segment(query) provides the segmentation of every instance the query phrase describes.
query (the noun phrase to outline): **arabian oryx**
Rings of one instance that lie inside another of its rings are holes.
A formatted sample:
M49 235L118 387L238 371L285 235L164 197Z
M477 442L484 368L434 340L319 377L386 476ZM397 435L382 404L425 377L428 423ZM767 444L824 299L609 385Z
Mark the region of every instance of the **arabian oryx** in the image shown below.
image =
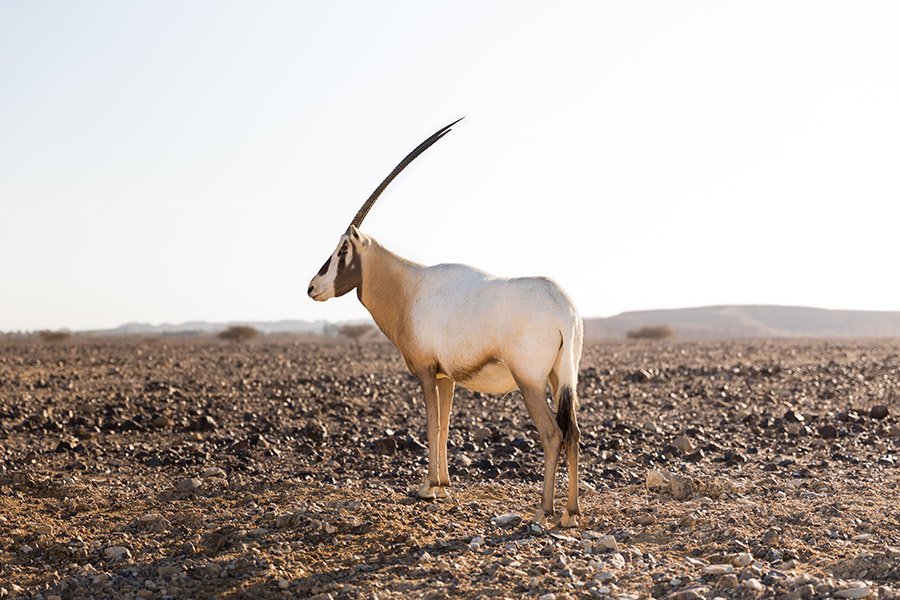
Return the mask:
M394 254L358 228L383 190L411 161L446 134L457 121L437 131L402 160L363 204L331 255L308 285L308 296L320 302L356 290L358 297L383 333L399 349L411 373L418 379L424 392L427 423L428 473L417 494L423 498L447 497L448 485L447 438L455 384L485 394L503 394L519 389L539 433L545 456L545 475L541 505L533 520L544 525L553 512L556 469L561 449L568 459L568 499L559 524L565 527L577 527L579 430L576 416L577 406L576 386L584 326L571 300L556 283L543 277L498 278L469 266L454 264L423 266ZM556 409L555 418L546 398L548 384Z

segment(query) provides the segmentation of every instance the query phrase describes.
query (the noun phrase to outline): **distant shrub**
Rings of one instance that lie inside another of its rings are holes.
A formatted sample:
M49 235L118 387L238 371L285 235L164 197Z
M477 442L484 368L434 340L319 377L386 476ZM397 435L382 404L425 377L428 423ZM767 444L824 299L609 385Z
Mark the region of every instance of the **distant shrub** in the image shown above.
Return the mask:
M42 341L47 342L60 342L69 339L71 336L71 332L62 330L58 331L45 330L38 332L38 335Z
M225 340L237 342L247 341L256 337L259 335L259 331L251 326L231 326L219 333L218 337Z
M626 335L628 339L637 339L660 340L674 337L675 333L671 326L664 325L657 326L643 326L638 329L628 331Z
M371 325L365 324L359 324L355 325L350 324L346 325L338 326L338 333L342 336L346 337L354 341L359 341L360 339L374 331L374 329Z

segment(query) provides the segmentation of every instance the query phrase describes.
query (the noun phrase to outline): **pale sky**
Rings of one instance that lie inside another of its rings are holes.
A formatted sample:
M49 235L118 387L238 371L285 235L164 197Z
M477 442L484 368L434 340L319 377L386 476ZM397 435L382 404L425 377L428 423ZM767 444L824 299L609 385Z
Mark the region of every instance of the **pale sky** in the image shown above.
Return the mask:
M363 2L1 2L0 7L0 330L112 327L130 321L353 319L367 316L354 294L319 304L305 297L306 287L365 198L403 156L433 131L464 114L467 118L405 171L386 191L361 228L394 251L420 263L464 262L502 276L547 275L563 284L584 316L606 316L629 310L737 303L785 304L854 309L900 310L900 34L900 2L881 2Z

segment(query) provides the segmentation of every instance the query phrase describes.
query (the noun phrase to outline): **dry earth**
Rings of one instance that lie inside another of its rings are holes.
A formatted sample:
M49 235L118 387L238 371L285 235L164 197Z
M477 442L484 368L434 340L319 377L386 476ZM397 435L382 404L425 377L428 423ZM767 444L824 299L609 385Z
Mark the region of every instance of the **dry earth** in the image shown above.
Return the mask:
M586 347L580 378L583 492L583 526L574 530L532 528L526 521L537 504L543 459L518 394L498 398L458 391L450 439L452 495L447 501L419 501L411 496L425 469L424 412L419 391L392 346L268 340L246 344L152 341L0 345L0 598L319 598L472 597L617 598L900 597L900 422L898 412L900 342L784 342L668 344L613 343Z

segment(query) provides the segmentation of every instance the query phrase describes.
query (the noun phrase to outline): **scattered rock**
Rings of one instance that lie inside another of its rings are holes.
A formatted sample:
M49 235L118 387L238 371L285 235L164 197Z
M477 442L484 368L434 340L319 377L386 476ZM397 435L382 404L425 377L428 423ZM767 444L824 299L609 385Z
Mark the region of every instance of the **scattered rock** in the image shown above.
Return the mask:
M131 554L128 548L121 546L112 546L104 549L104 557L111 561L127 560L131 558Z
M669 487L669 477L661 471L655 470L648 470L646 477L646 485L651 488L664 487Z
M151 531L160 532L166 531L171 527L171 523L161 515L157 513L147 513L138 517L138 526Z
M818 431L820 436L825 439L833 439L837 437L837 428L830 424L827 424L820 427Z
M80 442L75 438L65 438L60 440L58 444L55 449L56 452L76 452L79 448Z
M690 477L678 475L673 475L670 481L670 492L675 499L680 500L690 499L693 496L695 481Z
M706 600L706 595L709 591L708 588L700 587L696 587L698 588L681 590L674 592L667 597L670 600Z
M752 577L743 581L742 585L748 589L755 592L762 592L765 590L765 586L757 579Z
M385 437L377 439L373 442L373 449L375 453L383 455L393 455L397 450L397 443L395 437Z
M408 451L421 455L427 453L427 447L412 435L407 435L404 439L404 444L403 444Z
M718 579L717 584L718 587L724 589L730 589L737 588L739 584L738 577L732 573L728 573L723 575Z
M176 490L183 493L193 493L200 489L203 484L202 480L195 478L190 478L179 481L176 486Z
M656 516L652 514L639 514L634 518L635 523L639 525L647 526L655 524L657 520Z
M753 556L748 552L743 552L734 555L731 559L731 563L735 566L740 567L745 567L753 563Z
M657 424L652 421L646 421L642 426L644 430L650 433L656 434L661 433L662 430L659 428Z
M219 467L209 467L202 472L201 476L204 478L225 477L226 474L224 470Z
M842 598L863 598L867 597L871 594L872 590L865 582L859 581L854 581L846 584L846 587L842 588L834 593L835 597Z
M793 423L797 424L805 422L805 417L800 413L796 411L792 410L787 410L784 415L784 420L789 423Z
M493 524L499 527L504 528L516 527L521 524L523 520L520 515L513 513L508 513L493 518L492 520Z
M876 419L883 419L889 417L889 410L887 405L876 405L871 407L869 414L870 417Z
M473 437L474 441L479 444L483 444L488 441L492 439L494 433L488 427L482 427L474 431Z
M163 517L157 513L146 513L142 515L138 518L140 523L149 523L160 519Z
M698 449L686 455L682 458L685 462L694 463L700 462L705 457L705 453L702 449Z
M309 420L302 431L303 436L308 440L314 443L319 444L324 443L328 436L328 431L324 424L317 420Z
M169 428L173 426L173 422L168 416L162 415L157 415L152 418L151 422L151 426L160 429Z
M734 571L734 567L729 564L712 564L704 567L704 574L711 575L720 575L732 573Z
M204 432L211 432L218 429L218 425L214 418L208 415L203 415L192 422L190 429L191 431Z
M694 451L694 447L692 441L687 437L683 435L680 435L672 440L672 445L680 450L684 454L688 454Z
M621 569L625 567L626 563L624 556L621 553L615 552L607 559L608 565L615 569Z
M594 548L604 551L618 552L619 548L617 540L613 536L609 535L604 535L594 542Z
M235 528L231 526L225 526L213 532L210 532L202 536L200 542L207 554L213 555L217 553L228 546L237 533Z
M170 577L174 575L183 571L181 567L173 565L164 565L157 568L157 573L159 577L163 578Z

